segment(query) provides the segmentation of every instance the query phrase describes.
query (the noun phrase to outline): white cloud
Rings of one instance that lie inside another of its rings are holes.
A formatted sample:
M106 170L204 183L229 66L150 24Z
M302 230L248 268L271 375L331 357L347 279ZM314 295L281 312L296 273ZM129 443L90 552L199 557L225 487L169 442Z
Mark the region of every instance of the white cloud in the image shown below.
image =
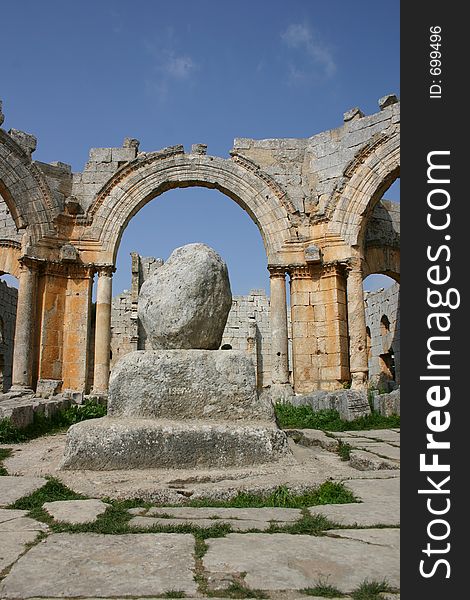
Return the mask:
M159 68L173 78L181 80L188 78L195 69L196 65L191 57L183 55L179 56L175 55L173 51L166 51L163 57Z
M174 33L171 28L166 31L167 42L164 47L148 41L144 42L146 51L152 56L154 61L153 70L153 76L146 81L147 88L157 95L161 101L167 100L173 86L179 83L191 81L195 72L198 70L199 66L190 55L177 52L174 47L176 43L174 39Z
M282 41L290 48L296 49L303 52L313 64L321 68L326 76L331 77L336 73L336 65L332 54L328 47L321 41L316 33L307 24L290 24L287 28L281 35ZM307 72L297 67L290 65L290 73L292 78L296 80L307 78Z

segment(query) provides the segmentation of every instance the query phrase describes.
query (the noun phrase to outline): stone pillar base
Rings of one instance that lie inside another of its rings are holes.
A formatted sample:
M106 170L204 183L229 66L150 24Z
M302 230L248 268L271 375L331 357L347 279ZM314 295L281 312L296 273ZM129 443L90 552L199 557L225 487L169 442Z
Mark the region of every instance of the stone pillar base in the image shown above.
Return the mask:
M354 372L356 373L351 373L351 389L366 389L367 387L367 372Z
M64 458L60 468L64 470L90 469L98 471L157 468L172 469L241 467L274 462L291 456L285 433L269 422L235 422L231 421L213 422L196 419L181 421L157 419L127 419L104 417L82 422L72 426L68 432Z

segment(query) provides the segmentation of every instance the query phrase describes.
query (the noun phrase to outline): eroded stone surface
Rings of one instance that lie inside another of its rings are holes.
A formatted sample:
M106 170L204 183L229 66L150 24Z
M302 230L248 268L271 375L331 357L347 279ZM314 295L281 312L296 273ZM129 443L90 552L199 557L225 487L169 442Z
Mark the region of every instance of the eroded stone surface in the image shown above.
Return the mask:
M114 417L156 418L167 419L243 420L274 420L273 408L269 400L258 398L256 391L255 369L251 358L246 352L236 351L176 350L164 351L139 351L128 354L117 363L111 375L108 409L108 415Z
M16 561L25 550L27 544L34 542L38 534L36 531L2 531L1 535L0 554L0 573Z
M61 469L113 470L120 469L169 468L174 469L207 467L211 468L252 465L277 460L288 455L289 451L286 435L273 424L258 422L245 422L238 424L232 422L172 421L145 419L124 419L106 417L77 423L69 429L64 456Z
M85 500L77 500L63 501L47 502L43 504L43 508L56 520L68 523L75 524L94 522L100 514L103 514L110 505L99 500L95 499L87 499Z
M209 573L237 573L246 572L245 583L252 588L270 590L298 589L313 587L325 578L342 592L348 592L355 588L365 579L373 580L386 578L391 585L399 588L399 555L397 550L391 546L381 546L369 544L358 540L283 534L240 534L232 533L224 538L206 540L209 548L203 559L204 566Z
M170 527L186 525L193 525L202 528L208 528L223 524L229 524L234 531L245 531L256 530L265 531L269 529L271 523L257 520L238 520L225 518L217 519L200 518L196 519L188 519L166 518L135 516L129 522L130 527L143 528L150 528L154 526L159 526Z
M82 534L54 534L32 549L14 565L10 572L0 585L0 596L6 600L35 597L95 597L110 598L130 596L134 597L163 595L167 591L177 589L191 595L196 593L197 587L193 579L194 560L192 554L194 550L194 537L186 534L139 534L117 535Z
M0 479L0 506L6 506L25 496L30 494L47 483L46 479L39 477L26 477L2 476Z
M301 518L303 512L299 509L279 508L273 508L269 507L263 508L249 508L245 509L239 508L231 508L203 507L199 508L185 507L166 507L165 506L148 508L147 515L152 516L157 516L164 513L172 516L176 518L197 519L214 517L228 519L235 519L257 521L273 521L290 522L295 521Z
M384 528L382 529L347 529L329 530L324 533L328 536L343 539L349 539L361 541L369 544L381 546L388 546L398 551L400 547L400 529Z
M195 243L175 249L167 261L143 285L140 292L138 304L138 314L149 339L154 349L188 349L192 348L213 350L219 348L232 300L227 268L220 256L205 244Z

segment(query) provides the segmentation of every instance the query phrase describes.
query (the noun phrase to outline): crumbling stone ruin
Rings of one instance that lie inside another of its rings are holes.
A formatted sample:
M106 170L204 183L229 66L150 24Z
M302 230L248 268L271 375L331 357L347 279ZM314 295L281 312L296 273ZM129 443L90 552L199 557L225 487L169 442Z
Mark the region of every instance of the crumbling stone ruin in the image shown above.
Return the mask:
M17 299L17 289L8 286L4 281L0 281L0 393L8 390L11 386L11 374L13 354L15 323L16 319Z
M271 391L276 396L293 389L296 394L307 394L316 390L335 390L347 385L361 389L368 381L367 339L362 280L371 273L386 273L399 281L399 237L395 208L380 199L399 174L399 102L393 94L380 99L378 113L366 116L357 108L347 111L340 127L302 139L236 139L228 159L208 155L205 144L195 144L188 152L180 145L149 152L139 150L139 141L127 137L121 148L94 148L82 173L72 173L69 166L60 162L46 164L32 159L37 143L34 136L14 128L0 131L0 271L19 278L18 302L11 387L17 393L35 389L46 383L52 389L105 395L108 390L110 367L112 280L120 240L131 217L148 202L171 188L193 186L213 187L231 198L253 218L263 240L270 277ZM289 366L286 274L290 281L290 308L292 323L292 375ZM93 312L91 292L95 276L97 280L95 334L92 329Z
M383 392L396 387L400 381L400 331L399 308L399 284L395 283L388 289L382 289L364 294L368 357L369 379L370 386ZM257 374L257 386L259 390L268 389L271 384L271 344L270 301L263 289L253 290L246 296L234 296L220 347L246 351L252 355ZM113 298L111 320L111 368L123 356L134 350L150 348L143 328L140 324L137 313L137 297L141 286L152 273L163 264L163 259L150 257L141 257L135 251L132 255L132 270L131 289ZM290 315L288 311L289 373L292 377L292 329ZM399 232L399 213L394 204L389 202L391 212L395 211L394 224Z
M159 468L189 468L236 467L268 462L282 458L289 454L286 435L276 425L272 403L257 394L254 364L249 354L241 351L219 349L231 302L231 293L226 265L215 251L203 244L191 244L175 250L166 263L147 280L140 290L138 302L138 313L152 349L131 352L118 362L111 373L107 416L73 425L69 430L62 468L100 470Z

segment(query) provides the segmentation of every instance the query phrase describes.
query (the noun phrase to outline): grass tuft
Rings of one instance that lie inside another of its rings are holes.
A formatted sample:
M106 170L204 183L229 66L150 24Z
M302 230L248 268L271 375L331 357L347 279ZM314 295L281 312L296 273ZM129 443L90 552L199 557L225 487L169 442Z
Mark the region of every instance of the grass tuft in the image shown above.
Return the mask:
M346 596L336 588L326 583L327 582L320 581L315 587L302 589L300 592L306 595L313 596L328 598L340 598Z
M392 587L384 579L380 582L376 581L371 581L365 580L357 589L352 592L351 597L355 600L382 600L380 594L384 592L398 593L398 590Z
M169 590L171 591L168 591L163 594L163 598L186 598L186 596L185 592L181 591L173 590Z
M0 448L0 476L7 476L8 474L7 470L3 465L3 460L4 460L12 455L12 449L8 448Z
M342 461L349 461L350 459L350 455L352 448L348 443L341 441L343 440L338 440L338 447L337 451Z
M24 428L18 428L14 426L8 418L0 419L0 443L21 443L47 434L56 433L65 429L78 422L89 419L102 417L106 415L107 408L96 400L90 400L81 405L73 405L66 409L58 411L49 417L47 417L40 413L35 413L31 424Z
M386 417L374 412L372 414L358 418L352 421L345 421L341 419L338 411L329 409L316 411L313 411L312 407L307 405L301 406L297 406L287 403L275 403L275 409L276 417L279 427L286 429L287 428L316 429L326 431L339 431L396 428L400 427L400 417L397 415Z

